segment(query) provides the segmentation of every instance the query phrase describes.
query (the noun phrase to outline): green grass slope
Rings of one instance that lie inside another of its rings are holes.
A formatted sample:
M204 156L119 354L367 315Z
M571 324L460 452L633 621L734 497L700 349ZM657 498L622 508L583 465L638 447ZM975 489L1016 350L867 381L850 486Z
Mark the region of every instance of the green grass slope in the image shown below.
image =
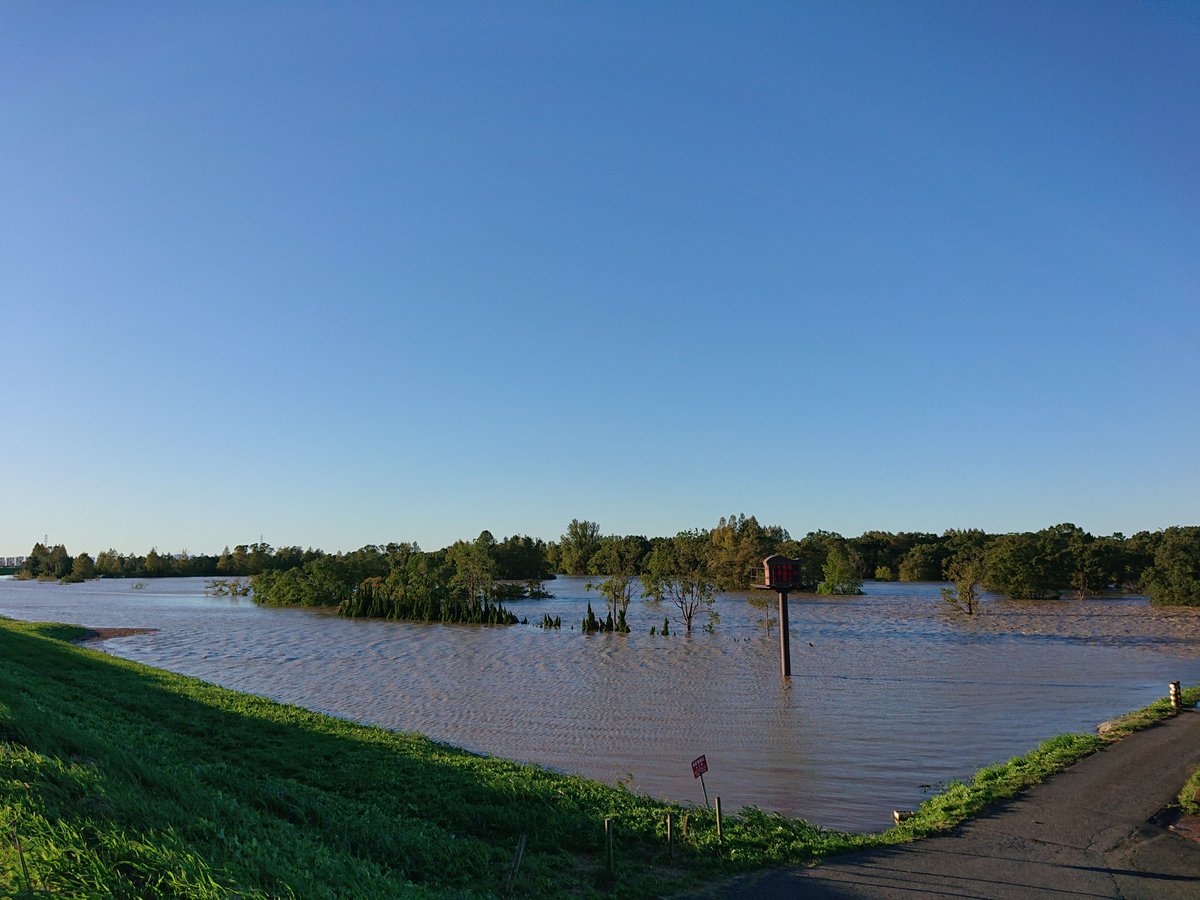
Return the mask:
M725 875L750 867L801 861L867 841L751 810L724 823L724 840L718 844L714 816L708 810L671 806L591 781L467 752L412 735L359 725L224 689L71 645L82 628L0 622L0 888L74 896L299 897L488 896L503 894L520 835L528 836L513 894L525 896L656 895L686 886L702 876ZM607 871L603 819L614 821L614 872ZM667 812L675 815L676 842L670 855L665 837Z
M754 868L811 862L847 850L906 840L947 829L1093 751L1104 742L1093 735L1064 735L928 800L911 820L881 835L847 835L751 809L725 819L720 840L712 810L666 804L588 780L473 754L414 735L367 727L229 690L71 645L85 630L70 626L0 621L0 893L11 896L116 897L467 897L504 895L519 839L526 835L525 851L511 893L516 896L659 896ZM1171 713L1163 702L1129 719L1128 728L1143 727ZM610 871L604 847L604 819L614 822L614 866ZM674 847L666 842L666 815L674 819ZM1189 706L1200 698L1195 688L1184 693Z

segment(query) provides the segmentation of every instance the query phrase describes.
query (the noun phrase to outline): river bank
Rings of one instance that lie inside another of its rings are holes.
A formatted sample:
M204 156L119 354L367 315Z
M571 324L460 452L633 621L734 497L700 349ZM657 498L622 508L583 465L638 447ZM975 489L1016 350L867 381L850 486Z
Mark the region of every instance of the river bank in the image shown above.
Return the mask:
M511 888L516 896L656 896L723 874L869 844L869 837L828 832L801 822L760 814L726 818L719 841L713 811L661 803L622 789L460 750L422 737L355 724L136 664L69 643L86 632L73 626L0 622L0 827L17 839L0 842L0 888L49 891L62 896L198 897L495 896ZM604 848L605 820L615 828L614 865L610 870ZM673 816L673 843L666 841L667 815Z
M1171 807L1178 787L1200 763L1200 712L1189 709L1110 745L947 834L902 846L850 854L821 865L742 877L714 888L707 896L751 900L789 900L794 897L887 900L940 896L1006 900L1013 897L1074 895L1117 900L1195 900L1200 871L1200 819L1181 815Z
M846 834L751 810L725 819L719 836L713 812L701 807L662 803L616 787L467 752L417 736L358 725L143 666L68 643L85 633L78 627L0 621L0 828L18 838L0 848L0 883L12 890L31 887L77 898L101 893L142 897L495 895L504 892L524 834L524 850L512 890L517 896L657 896L744 871L797 863L937 832L1094 750L1101 739L1087 735L1065 736L927 802L913 819L880 835ZM604 841L604 820L615 829L613 868L609 867ZM667 815L674 823L673 844L667 844ZM1200 689L1185 695L1194 704Z

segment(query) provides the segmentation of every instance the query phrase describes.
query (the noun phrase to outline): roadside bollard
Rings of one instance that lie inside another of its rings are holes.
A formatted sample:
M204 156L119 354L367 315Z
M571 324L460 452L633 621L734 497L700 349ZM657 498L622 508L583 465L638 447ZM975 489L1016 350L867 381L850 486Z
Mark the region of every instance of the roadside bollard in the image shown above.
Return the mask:
M1178 711L1182 708L1182 700L1181 683L1178 681L1174 681L1169 684L1169 696L1171 705L1173 710Z

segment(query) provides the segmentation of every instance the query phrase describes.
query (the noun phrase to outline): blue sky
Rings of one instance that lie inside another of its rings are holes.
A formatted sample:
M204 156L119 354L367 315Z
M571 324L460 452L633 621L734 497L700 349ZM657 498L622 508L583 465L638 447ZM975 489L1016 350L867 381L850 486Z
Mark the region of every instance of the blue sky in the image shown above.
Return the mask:
M0 365L6 412L0 449L0 554L25 552L43 534L75 551L215 550L248 540L339 549L401 539L432 548L484 530L557 538L572 517L595 519L605 532L669 534L742 511L791 530L1030 530L1069 520L1098 534L1197 523L1200 501L1200 5L1193 3L60 3L27 2L0 9Z

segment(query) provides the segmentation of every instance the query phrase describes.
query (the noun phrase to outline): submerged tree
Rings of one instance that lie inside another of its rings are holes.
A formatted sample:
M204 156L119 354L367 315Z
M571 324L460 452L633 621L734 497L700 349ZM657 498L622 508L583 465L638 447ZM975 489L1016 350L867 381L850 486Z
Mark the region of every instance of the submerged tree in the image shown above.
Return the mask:
M1076 527L1069 524L1050 527L1037 532L1013 533L999 536L988 542L984 557L984 585L988 589L1018 600L1056 599L1072 584L1073 570L1069 552L1069 544Z
M709 542L707 534L695 531L686 531L658 543L647 559L642 578L646 596L658 600L668 598L679 609L685 630L690 634L696 614L702 610L707 611L710 627L720 621L714 606L715 587L710 565Z
M450 547L446 554L446 560L454 568L454 573L450 580L451 587L459 591L468 604L481 604L491 595L495 572L495 563L491 552L496 543L491 532L484 530L474 542L459 541Z
M778 624L778 618L774 606L776 599L775 595L760 591L752 591L747 601L757 614L754 621L755 626L763 628L767 638L772 637L773 630Z
M532 538L526 535L513 535L494 545L491 554L495 562L495 577L499 580L541 581L553 577L553 571L547 563L547 544L542 540Z
M898 569L899 580L907 582L932 581L940 580L946 553L943 545L932 543L921 543L912 547L901 560Z
M643 555L643 539L635 536L619 537L614 536L603 540L600 549L591 557L590 566L595 574L608 576L603 581L596 583L588 582L585 589L598 591L605 597L610 617L614 622L624 620L637 585L635 580Z
M824 579L816 590L819 594L838 595L854 595L862 593L862 581L858 575L858 568L851 556L851 551L843 544L834 544L830 549L823 570Z
M65 576L62 580L66 583L79 583L96 577L96 569L94 560L86 553L82 553L74 558L71 573Z
M801 540L787 540L778 545L775 552L799 561L802 589L808 591L816 591L823 576L823 570L830 552L835 546L846 547L846 541L840 534L822 530L807 533Z
M619 613L615 619L610 611L605 620L598 620L589 601L587 608L587 613L581 624L581 631L586 634L600 632L629 633L630 629L626 621L624 613Z
M956 609L969 615L974 615L977 610L983 573L983 559L981 554L977 552L958 556L948 562L945 571L945 578L953 584L953 588L941 588L942 600Z
M1200 606L1200 526L1166 528L1154 554L1154 563L1145 572L1143 583L1150 596L1152 604Z
M601 548L600 529L597 523L585 520L573 519L568 526L567 533L560 538L559 547L559 563L565 573L571 575L586 575L591 557Z
M719 589L729 591L741 591L749 587L756 572L761 571L761 560L774 553L781 543L789 539L788 532L779 526L761 526L755 517L740 514L727 518L722 517L715 528L709 534L711 545L711 567L715 584Z
M62 544L48 547L37 541L16 576L20 579L34 578L44 581L59 580L69 575L73 567L73 559Z

